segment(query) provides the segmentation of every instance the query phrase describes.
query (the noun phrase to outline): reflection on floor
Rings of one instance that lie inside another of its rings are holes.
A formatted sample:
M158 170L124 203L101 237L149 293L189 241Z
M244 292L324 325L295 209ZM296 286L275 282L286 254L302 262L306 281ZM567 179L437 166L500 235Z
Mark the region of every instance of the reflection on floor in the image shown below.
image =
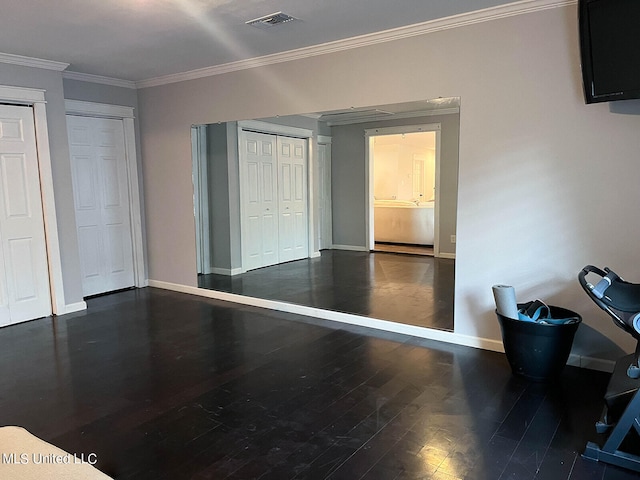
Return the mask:
M233 277L213 274L200 276L198 282L200 287L254 297L281 301L324 309L355 314L414 325L447 330L453 330L454 260L419 256L333 250L324 250L319 258L300 260L258 269Z
M425 245L419 245L394 243L375 242L374 251L379 252L401 253L405 254L419 255L434 256L434 250L433 246Z
M594 426L601 411L608 374L566 366L560 381L549 385L530 383L512 376L504 354L436 342L151 288L145 288L88 300L87 311L0 328L0 422L4 425L20 425L42 439L82 458L95 454L98 468L117 480L257 479L407 480L411 479L466 480L636 480L638 475L581 458L580 453L588 440L599 441Z

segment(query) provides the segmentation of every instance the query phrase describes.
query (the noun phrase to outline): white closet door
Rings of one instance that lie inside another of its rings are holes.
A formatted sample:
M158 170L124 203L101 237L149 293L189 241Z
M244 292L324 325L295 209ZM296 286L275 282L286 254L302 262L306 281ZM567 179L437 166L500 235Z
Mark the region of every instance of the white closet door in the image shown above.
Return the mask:
M278 263L278 219L276 139L274 135L243 131L241 136L240 177L242 184L243 222L242 220L243 268L247 270L258 268Z
M72 170L74 197L84 296L89 296L134 286L134 275L129 192L126 162L123 124L122 120L73 116L67 115L67 121Z
M279 200L278 210L279 214L279 262L285 262L308 257L307 189L307 141L299 138L277 137L278 154L279 188L278 194Z
M33 113L30 107L0 105L0 326L50 315L52 311L51 304L40 185Z

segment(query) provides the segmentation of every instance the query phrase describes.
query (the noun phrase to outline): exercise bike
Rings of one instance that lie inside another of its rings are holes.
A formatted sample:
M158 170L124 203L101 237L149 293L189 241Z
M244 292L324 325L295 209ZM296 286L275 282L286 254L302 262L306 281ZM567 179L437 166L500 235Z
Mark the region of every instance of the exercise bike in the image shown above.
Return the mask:
M589 297L603 310L608 313L616 325L634 337L637 342L635 353L623 357L617 361L604 397L605 405L601 418L596 424L596 431L601 434L609 433L603 446L591 442L587 444L582 457L626 468L640 472L640 455L627 450L628 444L623 442L636 434L640 436L640 366L638 362L640 354L640 284L628 283L608 268L602 270L588 264L578 275L579 282ZM598 281L589 282L588 275L590 279L597 277Z

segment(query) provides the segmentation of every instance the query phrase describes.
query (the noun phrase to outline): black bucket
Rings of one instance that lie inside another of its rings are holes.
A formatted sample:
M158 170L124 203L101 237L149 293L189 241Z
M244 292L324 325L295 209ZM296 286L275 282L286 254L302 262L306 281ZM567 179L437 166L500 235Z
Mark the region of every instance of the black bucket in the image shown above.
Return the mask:
M496 312L502 331L503 343L508 361L514 374L533 381L549 381L559 376L568 359L572 346L575 334L582 320L581 316L575 312L559 307L549 306L551 318L556 319L576 319L572 322L561 324L547 324L536 322L530 322L508 318Z

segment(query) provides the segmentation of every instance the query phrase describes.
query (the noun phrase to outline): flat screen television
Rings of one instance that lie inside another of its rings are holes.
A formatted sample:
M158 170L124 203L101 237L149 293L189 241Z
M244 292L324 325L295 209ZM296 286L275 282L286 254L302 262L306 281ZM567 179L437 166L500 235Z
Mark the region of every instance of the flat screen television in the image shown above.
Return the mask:
M579 27L582 69L585 99L587 104L591 103L640 98L640 0L579 0Z

